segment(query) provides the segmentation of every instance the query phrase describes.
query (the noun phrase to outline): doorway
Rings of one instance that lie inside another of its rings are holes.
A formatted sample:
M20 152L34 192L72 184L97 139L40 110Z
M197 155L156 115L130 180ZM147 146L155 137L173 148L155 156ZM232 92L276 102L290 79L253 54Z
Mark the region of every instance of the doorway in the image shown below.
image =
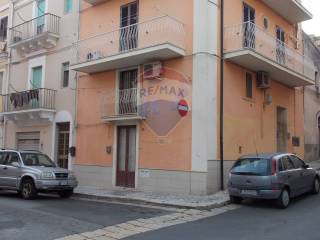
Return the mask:
M285 64L286 61L285 56L286 55L285 50L285 33L283 29L278 26L276 28L276 58L277 62L281 64Z
M125 51L137 48L138 42L138 25L137 27L138 19L138 1L134 1L134 2L121 6L120 13L121 11L121 17L120 15L121 20L120 25L121 30L120 31L120 51Z
M246 4L244 4L243 17L243 26L244 30L243 43L243 47L246 48L255 49L255 9Z
M69 149L69 141L70 127L70 123L59 123L57 124L58 136L57 134L58 138L57 157L57 163L59 167L63 168L68 169L69 165L68 163Z
M287 109L282 107L277 107L277 151L280 152L287 152L287 140L288 136L287 121Z
M136 126L118 126L117 133L118 140L117 153L117 164L116 181L116 185L122 187L135 188L135 182L136 160Z

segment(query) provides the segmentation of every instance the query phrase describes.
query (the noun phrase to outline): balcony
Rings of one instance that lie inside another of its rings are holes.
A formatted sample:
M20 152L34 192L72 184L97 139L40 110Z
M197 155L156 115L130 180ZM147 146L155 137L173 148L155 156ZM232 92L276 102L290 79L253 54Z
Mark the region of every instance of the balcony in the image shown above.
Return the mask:
M0 102L2 103L2 107L0 115L4 116L20 125L35 125L47 124L52 122L55 112L55 100L56 92L55 90L47 89L41 88L43 89L36 89L8 94L6 95L2 95Z
M78 56L78 62L72 65L70 69L86 73L95 73L138 65L149 61L160 60L164 60L178 57L185 56L185 38L184 25L172 17L164 16L147 21L132 25L110 32L102 34L79 41L75 46Z
M83 0L86 2L92 5L97 5L101 3L108 1L106 0Z
M268 72L271 78L280 82L290 87L295 87L307 85L311 85L315 83L315 70L313 62L306 56L302 54L296 49L291 48L284 43L278 40L263 29L261 29L252 23L244 23L238 25L225 28L224 32L224 59L256 72L262 70Z
M139 113L139 104L138 89L136 88L127 89L119 90L114 94L110 94L109 96L105 96L105 98L103 101L103 109L102 118L104 122L116 122L132 120L141 120L145 118Z
M44 49L49 49L55 47L59 38L60 30L60 17L48 13L41 16L13 27L10 29L11 35L10 47L18 50L23 54L29 54L36 51Z
M312 19L312 15L302 4L300 0L280 0L282 1L276 0L262 0L264 3L292 24L295 24L304 21Z

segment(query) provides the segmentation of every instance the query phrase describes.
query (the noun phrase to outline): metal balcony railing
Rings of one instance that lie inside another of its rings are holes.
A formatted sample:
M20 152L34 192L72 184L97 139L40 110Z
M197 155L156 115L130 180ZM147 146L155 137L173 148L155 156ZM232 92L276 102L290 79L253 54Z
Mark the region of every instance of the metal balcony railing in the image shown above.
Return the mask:
M83 63L102 58L135 50L154 46L162 44L169 43L179 48L184 49L185 47L185 37L184 24L169 16L162 16L150 20L135 24L112 31L81 40L74 45L78 55L78 63Z
M13 27L10 29L11 33L11 44L15 44L25 40L32 39L44 33L50 33L58 35L60 31L60 17L57 16L53 14L47 13L43 15L32 19L23 23Z
M111 94L104 95L103 102L103 106L102 117L105 118L111 118L116 116L137 115L138 115L138 89L136 88L131 88L127 89L117 90L115 93Z
M2 107L2 112L6 113L37 109L55 110L55 102L56 90L42 88L40 89L34 89L26 91L12 93L5 95L1 95Z
M239 51L244 50L249 50L253 51L274 62L306 77L310 79L314 79L314 66L312 60L308 56L304 55L296 49L292 48L285 43L279 40L266 31L260 28L251 22L247 22L235 26L225 27L224 42L224 52L227 53Z

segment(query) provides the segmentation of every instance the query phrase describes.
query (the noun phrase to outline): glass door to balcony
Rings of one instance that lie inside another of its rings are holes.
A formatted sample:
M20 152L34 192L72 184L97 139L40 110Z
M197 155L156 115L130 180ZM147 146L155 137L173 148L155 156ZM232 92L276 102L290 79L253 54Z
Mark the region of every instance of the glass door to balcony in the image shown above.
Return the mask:
M137 27L138 19L138 2L136 1L131 3L121 6L121 27L119 39L120 48L120 52L122 51L126 51L128 50L137 48L138 42L138 25Z
M137 87L138 71L139 70L135 69L134 70L124 71L120 72L119 86L118 97L118 114L122 115L129 114L133 114L137 113Z
M35 98L31 100L32 109L33 108L38 108L40 104L39 103L41 95L39 94L39 90L42 86L42 66L40 66L32 68L32 79L30 85L32 90L37 91L36 96L37 94L38 98Z
M285 64L285 34L284 30L277 26L276 29L276 38L277 36L276 43L276 58L277 62L281 64Z
M44 32L45 20L45 0L39 0L35 3L37 4L36 9L36 18L37 16L36 25L36 33L37 35L42 33Z
M242 36L244 37L243 42L243 46L244 48L248 48L255 49L255 43L256 39L255 32L255 9L246 4L244 4L243 21L244 21L243 26L244 35Z

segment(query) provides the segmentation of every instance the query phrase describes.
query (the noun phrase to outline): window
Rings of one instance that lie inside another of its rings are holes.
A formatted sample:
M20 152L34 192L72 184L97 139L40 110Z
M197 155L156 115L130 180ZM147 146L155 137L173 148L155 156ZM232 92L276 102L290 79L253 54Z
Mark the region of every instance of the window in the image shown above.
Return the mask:
M8 17L5 17L1 19L0 22L0 41L6 41L7 37L7 33L8 21Z
M65 62L67 63L63 63L62 66L62 87L65 88L63 87L68 87L69 85L69 62Z
M6 158L5 165L11 165L15 162L20 164L20 162L19 155L16 153L15 153L11 152L13 153L8 153L7 157Z
M292 155L291 157L290 155L291 160L292 160L294 165L296 169L301 168L303 168L304 164L305 165L303 161L297 157Z
M246 98L252 99L253 97L253 85L252 74L250 73L246 73Z
M5 158L6 156L5 152L1 152L0 155L0 165L4 165Z
M71 13L73 8L73 3L72 1L74 0L64 0L64 13Z
M283 156L281 160L282 164L282 169L280 166L280 171L283 170L288 170L293 169L295 168L293 163L291 159L287 156L284 157Z
M270 174L271 172L271 168L270 161L269 159L259 158L245 158L237 161L234 165L231 171L233 174L240 175L250 175L265 176Z
M4 72L0 72L0 94L4 93L2 92L3 88L3 82L4 76Z

